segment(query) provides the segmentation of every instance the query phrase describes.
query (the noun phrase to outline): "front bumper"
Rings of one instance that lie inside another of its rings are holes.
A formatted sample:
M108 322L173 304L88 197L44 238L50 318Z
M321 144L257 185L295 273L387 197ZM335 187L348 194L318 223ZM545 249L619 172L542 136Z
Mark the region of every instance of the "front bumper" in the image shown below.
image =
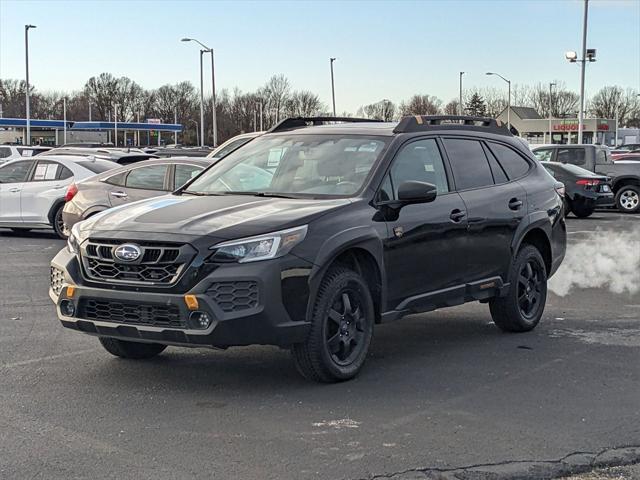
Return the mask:
M48 292L56 307L58 316L63 326L92 335L111 337L127 340L185 346L225 348L231 346L262 344L286 347L304 341L310 328L304 314L308 295L308 280L311 264L292 256L267 261L242 264L228 264L214 270L186 292L168 292L146 291L138 286L122 287L107 285L97 287L83 279L78 259L65 248L50 263L56 278ZM140 308L145 312L143 319L150 320L149 313L153 308L171 309L181 327L145 323L138 316L133 322L120 312L116 318L96 318L95 311L87 306L97 303L113 305L128 305L133 310ZM257 287L257 299L235 311L213 294L217 285L230 284L236 282L251 283ZM206 329L195 328L189 318L192 312L185 302L184 294L194 295L198 301L197 311L206 313L212 321ZM61 303L67 300L72 301L74 313L70 316L62 314ZM71 298L66 294L69 284L74 287Z

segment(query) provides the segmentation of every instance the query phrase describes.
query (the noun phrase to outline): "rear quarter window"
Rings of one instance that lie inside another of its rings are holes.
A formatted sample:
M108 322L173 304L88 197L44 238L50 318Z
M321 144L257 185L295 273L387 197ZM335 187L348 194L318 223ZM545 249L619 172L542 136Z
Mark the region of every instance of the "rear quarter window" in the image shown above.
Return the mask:
M511 148L497 143L489 142L490 149L494 154L510 180L514 180L523 176L529 171L530 165L526 159L517 152Z
M77 163L84 168L96 174L105 172L118 166L120 166L109 161L101 161L95 160L97 161L81 161Z

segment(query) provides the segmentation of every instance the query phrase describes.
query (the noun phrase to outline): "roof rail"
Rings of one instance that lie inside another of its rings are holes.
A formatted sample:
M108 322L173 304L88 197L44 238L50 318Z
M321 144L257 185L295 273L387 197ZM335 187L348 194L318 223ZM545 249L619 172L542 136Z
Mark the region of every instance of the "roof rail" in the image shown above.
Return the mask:
M381 120L351 117L317 116L319 117L291 117L283 120L267 131L267 133L271 133L309 126L337 123L351 123L374 122L381 122Z
M436 115L432 116L424 115L404 116L394 129L394 133L404 133L419 132L437 129L450 129L454 130L458 129L473 130L493 133L502 135L513 136L504 123L496 119L484 117L465 116L453 115Z

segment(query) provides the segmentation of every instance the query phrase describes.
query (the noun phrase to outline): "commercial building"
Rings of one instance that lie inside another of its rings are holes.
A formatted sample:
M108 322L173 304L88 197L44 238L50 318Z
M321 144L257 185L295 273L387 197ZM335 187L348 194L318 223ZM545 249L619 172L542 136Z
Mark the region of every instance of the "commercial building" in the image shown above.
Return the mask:
M511 107L509 114L511 124L518 134L532 144L568 144L577 143L578 135L578 118L544 118L532 107ZM583 125L583 143L613 145L615 134L616 124L615 120L596 118L585 118ZM505 123L507 122L507 109L504 109L497 118Z

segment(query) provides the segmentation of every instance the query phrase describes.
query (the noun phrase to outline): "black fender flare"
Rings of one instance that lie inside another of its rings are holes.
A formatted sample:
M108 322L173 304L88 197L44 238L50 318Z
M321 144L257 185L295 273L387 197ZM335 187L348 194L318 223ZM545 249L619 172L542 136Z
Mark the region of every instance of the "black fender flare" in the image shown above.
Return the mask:
M525 236L531 231L535 229L542 230L545 234L547 240L551 249L552 243L552 226L547 212L543 211L538 211L528 214L520 223L513 237L511 244L511 251L513 256L517 252Z
M626 185L631 185L640 186L640 176L628 175L622 175L624 176L615 177L612 182L612 190L615 194L622 187Z
M356 248L366 251L374 260L380 274L381 287L380 292L380 308L382 312L386 303L386 276L384 267L382 239L372 227L358 226L340 232L326 239L318 251L309 278L309 299L307 307L307 318L310 318L312 308L322 279L329 268L340 255L349 250Z

